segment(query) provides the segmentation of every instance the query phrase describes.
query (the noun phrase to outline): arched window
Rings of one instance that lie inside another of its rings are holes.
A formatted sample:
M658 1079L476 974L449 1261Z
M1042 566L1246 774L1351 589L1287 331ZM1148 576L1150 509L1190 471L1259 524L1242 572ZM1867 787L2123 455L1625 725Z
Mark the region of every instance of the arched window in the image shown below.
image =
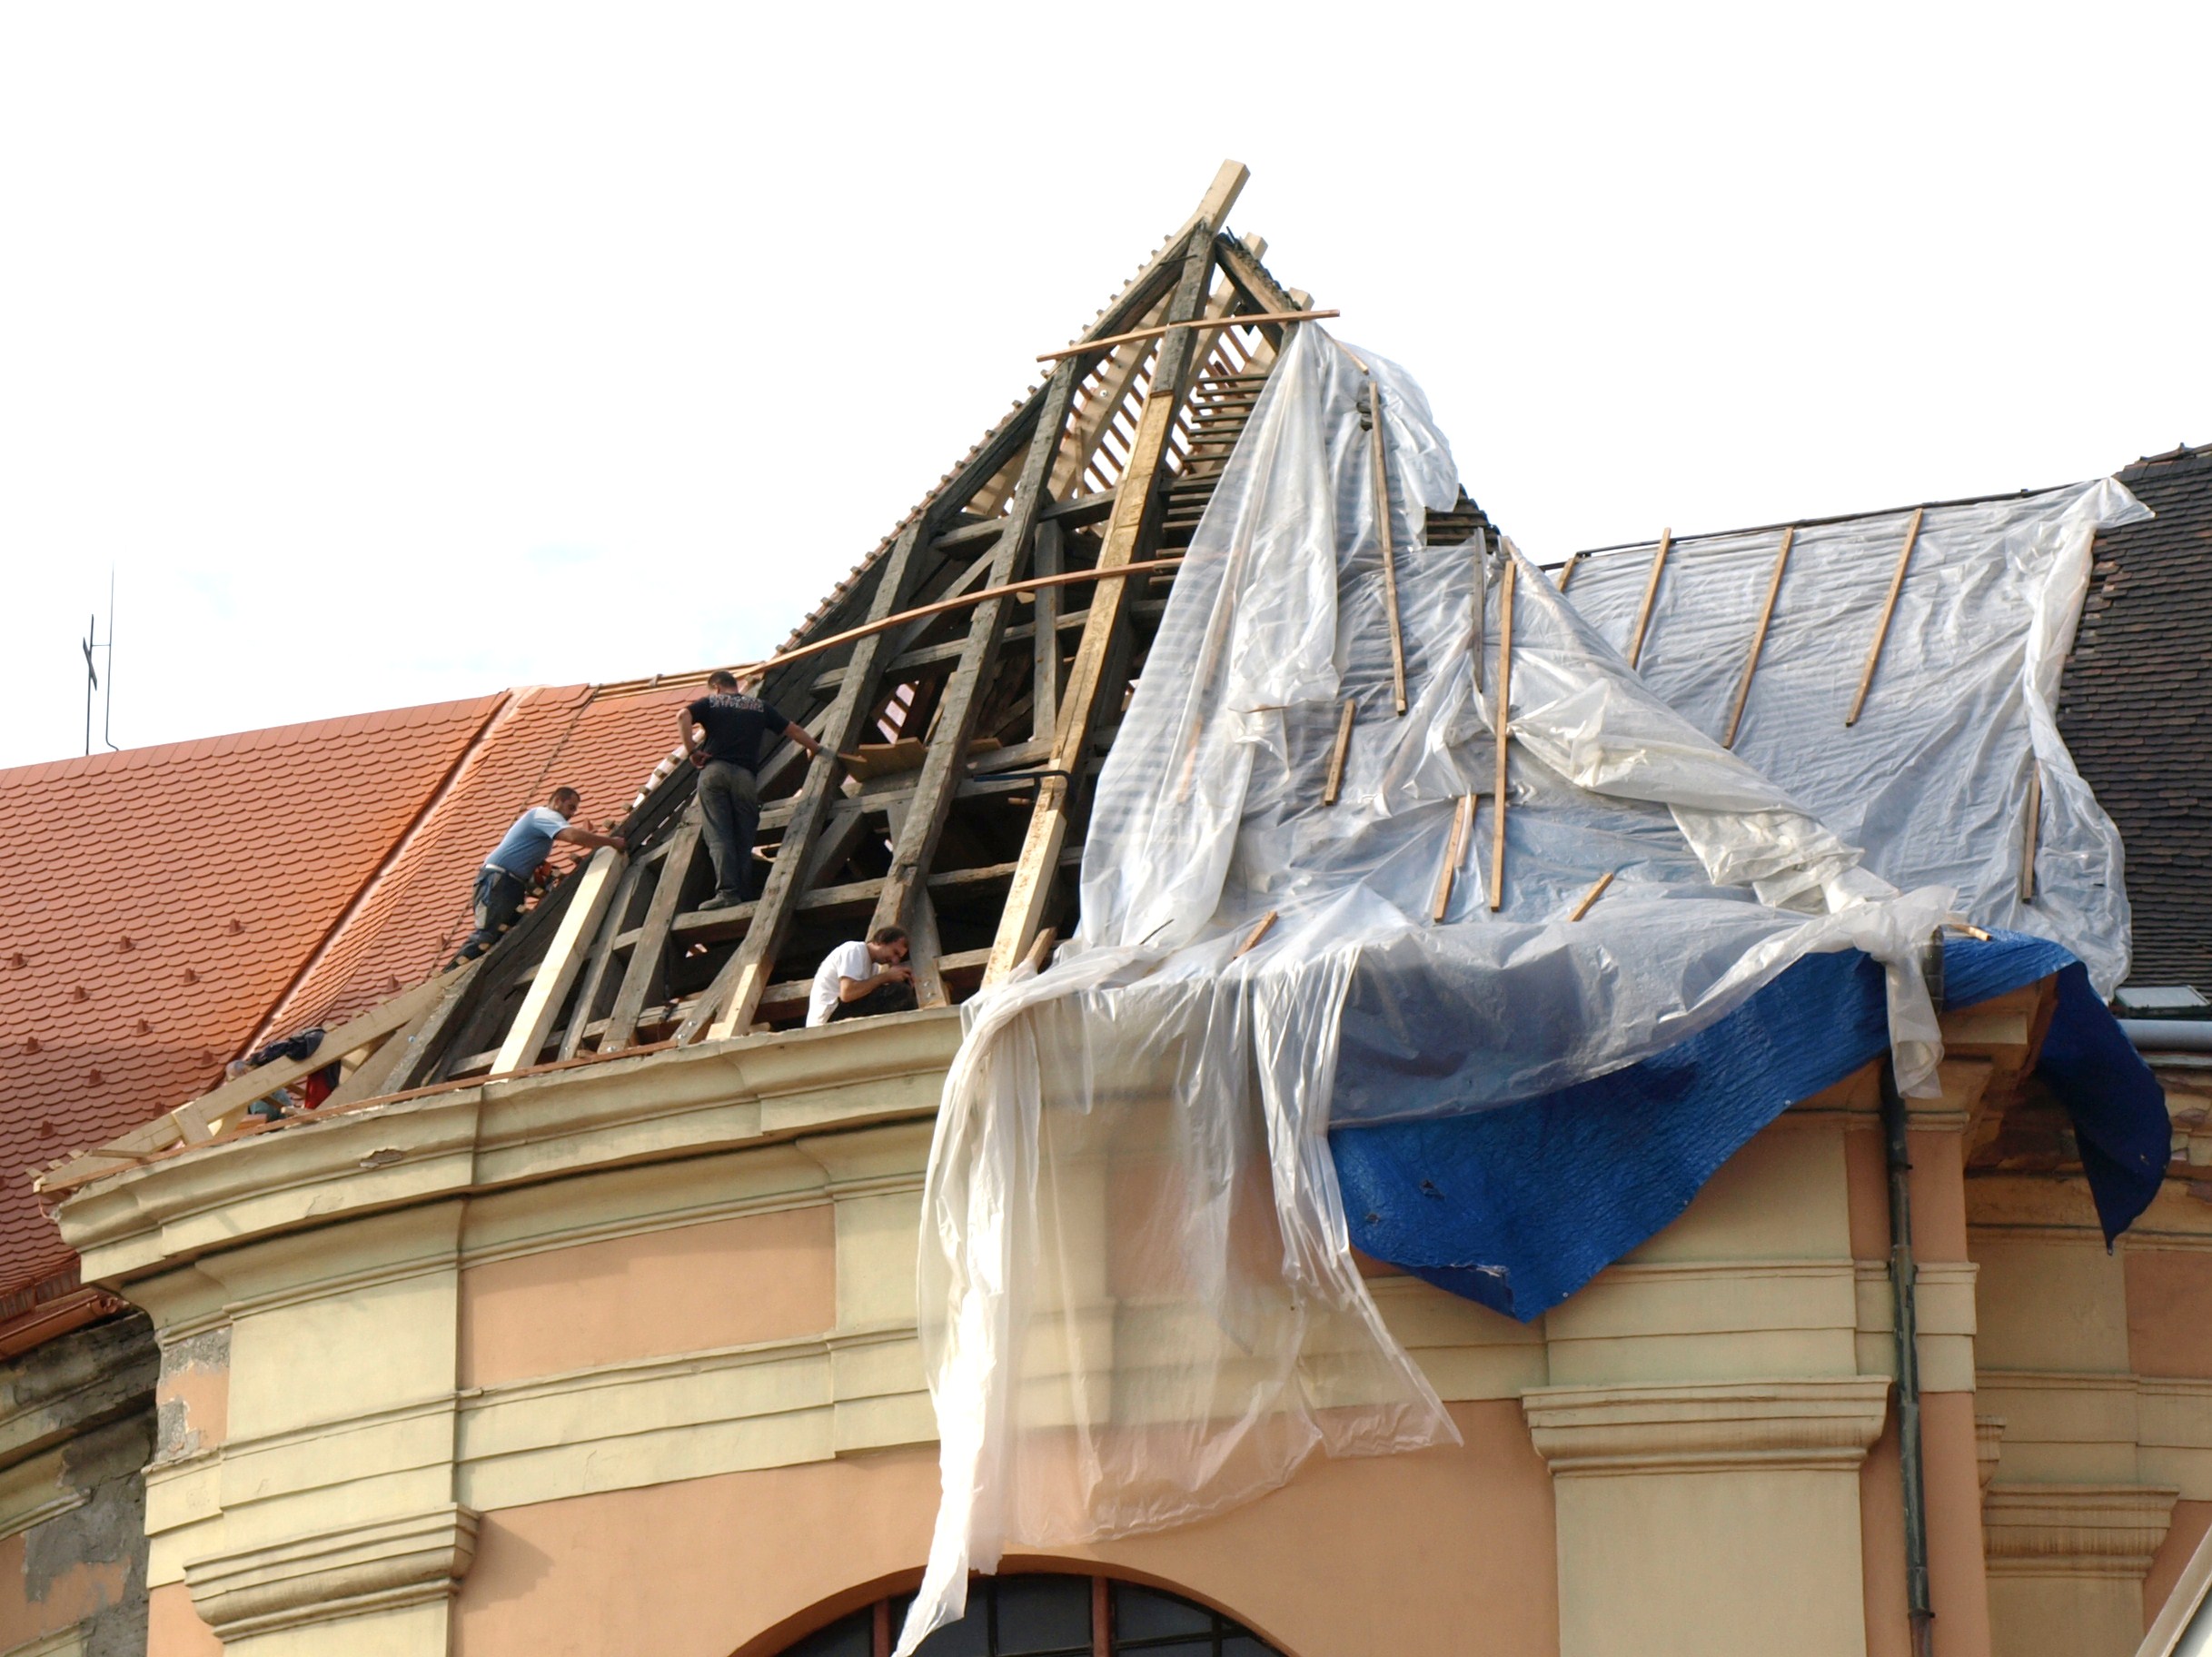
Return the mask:
M1169 1593L1106 1578L1056 1574L1021 1574L972 1580L967 1613L960 1622L935 1632L920 1648L921 1657L1281 1657L1261 1639L1207 1608ZM887 1657L912 1596L902 1594L862 1609L789 1647L784 1657Z

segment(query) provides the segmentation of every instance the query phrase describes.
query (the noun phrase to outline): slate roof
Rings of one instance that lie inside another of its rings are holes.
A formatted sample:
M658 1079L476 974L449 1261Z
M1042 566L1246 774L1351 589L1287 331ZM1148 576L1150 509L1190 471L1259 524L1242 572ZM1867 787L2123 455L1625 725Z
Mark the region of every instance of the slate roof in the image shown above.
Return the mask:
M2189 985L2212 997L2212 445L2148 457L2117 475L2157 517L2098 536L2089 588L2061 690L2058 726L2078 768L2122 832L2126 851L2125 877L2133 912L2133 985Z
M74 1275L74 1259L32 1196L25 1173L142 1124L208 1089L227 1060L269 1038L348 1017L430 974L465 937L472 873L516 814L563 781L580 789L589 819L620 818L653 766L675 744L675 708L693 692L648 688L608 695L581 685L514 692L0 771L0 808L23 849L0 884L0 1322Z

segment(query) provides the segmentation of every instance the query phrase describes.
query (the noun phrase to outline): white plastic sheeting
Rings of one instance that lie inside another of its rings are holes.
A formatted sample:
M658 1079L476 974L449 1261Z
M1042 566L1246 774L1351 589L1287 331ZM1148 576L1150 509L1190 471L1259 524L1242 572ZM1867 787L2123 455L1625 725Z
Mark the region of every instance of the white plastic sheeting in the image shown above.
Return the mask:
M1364 360L1383 394L1410 709L1394 718L1361 362L1310 324L1293 335L1197 532L1099 785L1084 857L1081 931L1049 969L977 997L945 1090L923 1206L921 1335L941 1436L943 1503L925 1582L898 1650L959 1613L969 1570L991 1571L1008 1544L1056 1545L1186 1523L1281 1484L1309 1454L1374 1454L1456 1440L1437 1397L1385 1328L1352 1262L1328 1146L1341 1013L1354 994L1419 1057L1421 1086L1358 1089L1368 1119L1483 1108L1628 1065L1719 1018L1804 952L1860 947L1887 963L1900 1081L1925 1089L1940 1047L1914 955L1950 905L1947 888L1900 894L1857 868L1858 852L1653 695L1532 565L1518 564L1512 650L1512 764L1503 908L1485 906L1495 799L1484 798L1445 922L1429 917L1459 797L1490 791L1503 565L1473 546L1423 545L1423 510L1453 504L1457 473L1417 386L1391 363ZM1321 805L1342 697L1360 704L1341 801ZM1617 878L1584 920L1564 917L1602 873ZM1248 954L1237 948L1267 911L1280 918Z
M1926 509L1865 706L1854 726L1844 725L1912 517L1905 511L1796 530L1734 749L1784 785L1838 832L1866 849L1867 867L1899 885L1950 885L1971 920L2056 940L2084 961L2099 993L2108 997L2127 975L2130 931L2119 835L2072 765L2052 711L2089 574L2094 532L2150 515L2117 481L2106 479L2039 493ZM1638 666L1646 683L1709 734L1724 737L1781 540L1781 527L1675 541L1664 564ZM1584 557L1571 575L1566 594L1615 646L1627 650L1657 543ZM2040 769L2034 898L2021 896L2033 772Z

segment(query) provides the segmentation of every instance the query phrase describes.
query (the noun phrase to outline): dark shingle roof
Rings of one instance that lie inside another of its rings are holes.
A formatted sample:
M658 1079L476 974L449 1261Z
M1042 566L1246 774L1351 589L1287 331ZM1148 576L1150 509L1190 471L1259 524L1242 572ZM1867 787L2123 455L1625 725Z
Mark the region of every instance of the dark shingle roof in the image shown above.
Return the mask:
M2177 450L2138 461L2118 475L2156 518L2100 535L2075 646L2065 673L2058 712L2059 727L2078 767L2121 831L2126 847L2126 882L2133 911L2134 985L2188 984L2212 995L2212 447Z

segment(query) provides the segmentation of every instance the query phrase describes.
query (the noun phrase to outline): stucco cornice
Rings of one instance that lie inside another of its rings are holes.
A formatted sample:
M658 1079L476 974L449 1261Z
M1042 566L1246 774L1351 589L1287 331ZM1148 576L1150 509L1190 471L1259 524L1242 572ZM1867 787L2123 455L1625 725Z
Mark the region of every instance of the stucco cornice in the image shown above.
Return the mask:
M1988 1573L1992 1576L2103 1577L2138 1582L2145 1576L2166 1534L2178 1491L2171 1486L1991 1483L1983 1501Z
M1522 1400L1535 1446L1557 1478L1760 1469L1847 1470L1857 1466L1881 1430L1890 1383L1884 1376L1849 1376L1697 1384L1632 1384L1555 1387L1529 1392Z
M165 1159L106 1179L64 1203L56 1214L65 1237L84 1257L84 1278L113 1285L252 1240L386 1211L606 1169L734 1150L934 1114L960 1028L957 1011L938 1009L796 1032L749 1037L565 1071L503 1080L337 1116Z

